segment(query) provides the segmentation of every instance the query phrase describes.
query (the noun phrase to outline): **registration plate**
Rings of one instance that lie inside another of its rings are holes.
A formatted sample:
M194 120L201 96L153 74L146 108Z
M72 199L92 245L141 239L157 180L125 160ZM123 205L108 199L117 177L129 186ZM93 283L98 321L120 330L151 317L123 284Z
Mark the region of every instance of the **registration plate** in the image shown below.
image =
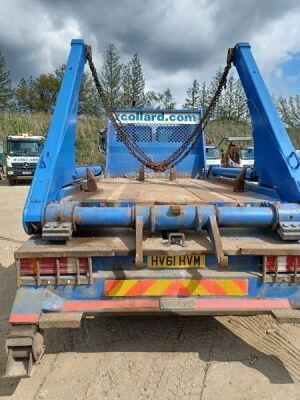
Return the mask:
M205 255L201 254L202 255L190 254L184 255L156 255L147 257L147 267L152 269L159 268L205 268Z
M22 174L25 175L31 175L31 172L29 171L23 171Z

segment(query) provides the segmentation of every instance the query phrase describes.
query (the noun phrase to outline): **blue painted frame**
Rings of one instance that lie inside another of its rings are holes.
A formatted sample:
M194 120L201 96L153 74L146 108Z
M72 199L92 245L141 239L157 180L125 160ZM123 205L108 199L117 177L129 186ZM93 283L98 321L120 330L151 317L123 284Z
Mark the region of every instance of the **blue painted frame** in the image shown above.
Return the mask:
M70 54L46 141L34 177L27 199L23 214L23 223L25 231L30 234L39 232L44 220L44 213L48 203L60 200L63 188L74 183L79 176L76 172L75 153L76 125L80 86L86 60L86 47L83 39L72 40ZM240 43L235 46L234 61L248 100L249 108L252 122L255 154L255 162L254 171L257 176L261 188L275 188L281 200L292 202L300 202L300 164L294 148L282 123L255 62L248 43Z

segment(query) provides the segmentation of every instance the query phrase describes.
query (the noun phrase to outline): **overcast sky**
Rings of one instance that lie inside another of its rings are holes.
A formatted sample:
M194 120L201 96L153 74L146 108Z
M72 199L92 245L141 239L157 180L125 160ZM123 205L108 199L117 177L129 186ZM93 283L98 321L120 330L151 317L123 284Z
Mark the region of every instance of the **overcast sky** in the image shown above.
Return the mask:
M228 47L233 47L237 41L251 42L252 50L272 93L285 96L300 93L300 0L127 0L0 0L0 49L5 56L14 84L21 78L52 71L67 59L71 38L84 38L86 42L92 44L97 69L101 70L102 56L106 46L110 42L114 43L125 62L131 57L134 52L138 52L143 64L148 90L162 91L169 86L179 104L184 100L186 90L195 77L200 82L209 81L216 69L224 64Z

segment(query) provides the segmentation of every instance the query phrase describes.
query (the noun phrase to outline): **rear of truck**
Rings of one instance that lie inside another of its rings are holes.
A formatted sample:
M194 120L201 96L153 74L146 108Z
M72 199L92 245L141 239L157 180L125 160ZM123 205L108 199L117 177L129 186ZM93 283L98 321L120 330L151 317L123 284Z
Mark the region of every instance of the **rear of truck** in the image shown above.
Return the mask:
M298 168L293 159L294 150L286 134L284 146L273 141L270 146L274 161L270 160L271 172L262 170L258 156L256 172L250 169L237 170L235 175L230 169L212 166L208 178L206 173L205 138L200 122L202 114L201 110L119 110L116 115L126 134L155 162L166 158L183 143L186 136L194 129L198 130L197 140L187 156L181 162L164 172L154 172L140 164L127 148L112 122L108 121L105 170L102 174L99 168L75 168L75 124L78 104L79 85L86 57L84 41L72 41L72 49L45 146L39 162L24 210L23 222L25 230L32 236L15 254L17 270L17 291L10 317L11 331L7 340L8 363L7 376L29 376L45 351L42 332L49 328L78 328L83 317L90 315L125 314L145 315L160 314L200 315L249 314L285 312L294 313L300 308L300 220ZM239 71L239 59L243 67L240 74L247 96L261 95L244 69L250 47L243 43L236 51L235 64ZM278 121L265 105L269 98L263 98L259 107L273 117L273 124ZM284 165L282 158L288 163L282 179L282 170L274 171L272 163ZM265 136L271 130L264 126ZM261 146L259 142L255 152L259 153ZM280 179L275 186L276 173ZM284 181L285 189L279 184Z

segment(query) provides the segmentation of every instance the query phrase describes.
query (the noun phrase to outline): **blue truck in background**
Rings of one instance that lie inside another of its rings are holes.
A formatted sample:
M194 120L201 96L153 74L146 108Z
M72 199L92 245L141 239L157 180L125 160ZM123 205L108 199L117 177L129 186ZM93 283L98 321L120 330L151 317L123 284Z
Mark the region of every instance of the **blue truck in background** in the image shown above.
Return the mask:
M199 124L202 110L151 110L125 109L115 111L118 120L131 138L155 161L163 159L175 150L196 126L199 131L195 145L186 158L165 172L155 172L142 166L128 151L114 125L108 120L105 171L99 166L77 168L75 160L76 125L80 85L87 57L87 50L84 40L72 40L69 58L45 144L41 154L23 212L23 225L30 238L15 253L17 273L17 290L9 321L11 329L7 339L7 376L30 376L44 354L43 330L53 328L78 328L82 319L88 315L140 314L183 315L240 315L283 312L300 312L300 164L296 152L280 119L247 43L238 43L231 51L233 63L240 77L248 102L252 125L255 161L253 167L233 168L212 165L207 175L205 133Z

